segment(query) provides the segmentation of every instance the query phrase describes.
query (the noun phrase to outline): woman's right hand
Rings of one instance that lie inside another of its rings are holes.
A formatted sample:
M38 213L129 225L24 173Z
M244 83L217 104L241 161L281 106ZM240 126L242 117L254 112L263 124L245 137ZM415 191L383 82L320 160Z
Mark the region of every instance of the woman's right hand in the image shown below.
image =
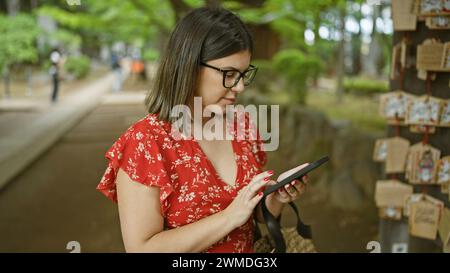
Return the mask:
M265 171L253 177L253 178L249 184L241 189L235 198L232 202L224 211L228 219L233 222L233 226L237 228L246 223L253 214L255 208L264 195L261 189L264 186L270 181L269 178L273 173L273 171Z

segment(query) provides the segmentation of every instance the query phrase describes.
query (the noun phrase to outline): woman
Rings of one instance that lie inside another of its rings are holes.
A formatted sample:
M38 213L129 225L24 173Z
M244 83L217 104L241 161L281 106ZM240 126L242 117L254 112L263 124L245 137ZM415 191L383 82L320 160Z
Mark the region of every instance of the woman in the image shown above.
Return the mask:
M262 187L275 183L269 179L273 171L261 171L267 159L260 140L206 140L184 137L176 140L171 132L173 119L169 114L176 105L194 106L194 97L201 97L203 107L214 105L222 109L234 102L236 98L253 79L257 69L250 65L252 50L252 40L248 30L239 18L229 11L222 9L199 8L191 12L178 23L170 37L159 67L153 87L146 100L150 114L130 127L106 153L109 165L97 189L118 204L123 241L127 252L253 252L253 215L255 211L258 221L263 221L259 207L255 210L262 197ZM299 181L293 181L291 185L266 197L268 209L276 216L280 214L284 204L298 198L305 186ZM201 119L203 125L209 119Z

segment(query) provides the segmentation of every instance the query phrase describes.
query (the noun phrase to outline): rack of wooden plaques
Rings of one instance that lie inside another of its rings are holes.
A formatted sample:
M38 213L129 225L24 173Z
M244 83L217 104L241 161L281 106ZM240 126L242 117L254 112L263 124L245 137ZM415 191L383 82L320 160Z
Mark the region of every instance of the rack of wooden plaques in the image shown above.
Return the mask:
M392 11L394 31L390 80L390 92L381 96L379 112L387 121L386 137L377 140L374 149L373 159L384 165L384 178L376 182L375 201L379 210L380 224L380 241L382 252L450 252L450 84L450 0L392 0Z

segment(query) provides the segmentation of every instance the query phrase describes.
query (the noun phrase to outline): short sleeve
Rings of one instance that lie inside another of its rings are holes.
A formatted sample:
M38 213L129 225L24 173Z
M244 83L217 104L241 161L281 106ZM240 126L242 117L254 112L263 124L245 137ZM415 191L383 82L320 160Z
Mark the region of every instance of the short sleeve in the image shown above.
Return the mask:
M170 178L164 165L163 156L160 152L158 144L150 134L144 130L140 130L135 127L130 127L111 147L104 156L108 159L108 164L100 183L98 184L97 189L107 197L117 203L116 180L119 168L120 168L134 181L142 184L146 186L155 186L160 188L161 213L164 217L169 204L167 199L173 191Z

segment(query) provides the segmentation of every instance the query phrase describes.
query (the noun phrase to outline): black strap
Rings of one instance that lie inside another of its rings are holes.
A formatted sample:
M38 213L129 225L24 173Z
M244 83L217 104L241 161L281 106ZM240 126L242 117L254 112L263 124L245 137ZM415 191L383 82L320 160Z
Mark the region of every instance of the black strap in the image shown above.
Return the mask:
M265 195L262 200L261 208L263 217L267 227L270 237L274 240L275 244L275 253L286 253L286 244L281 231L281 226L279 221L270 212L267 208L265 203L266 199ZM296 230L299 235L306 239L312 239L312 234L311 227L303 222L300 217L298 210L296 206L293 202L290 202L289 205L295 212L297 220L297 225Z

